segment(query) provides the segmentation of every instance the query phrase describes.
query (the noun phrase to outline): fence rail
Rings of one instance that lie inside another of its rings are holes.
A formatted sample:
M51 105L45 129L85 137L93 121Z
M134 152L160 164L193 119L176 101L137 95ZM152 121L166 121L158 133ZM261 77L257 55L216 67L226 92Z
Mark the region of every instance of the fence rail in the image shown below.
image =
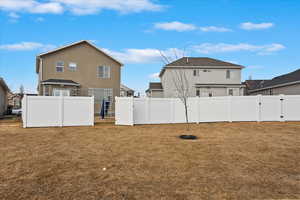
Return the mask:
M35 127L64 126L90 126L94 125L94 97L84 97L44 96L27 96L25 95L22 101L22 113L23 127Z
M206 122L216 122L227 121L227 122L240 121L300 121L300 95L293 95L263 96L259 95L257 96L237 96L215 97L194 97L188 99L188 112L189 122L195 123ZM116 97L116 125L123 125L146 124L179 123L185 123L184 105L178 98L138 98Z

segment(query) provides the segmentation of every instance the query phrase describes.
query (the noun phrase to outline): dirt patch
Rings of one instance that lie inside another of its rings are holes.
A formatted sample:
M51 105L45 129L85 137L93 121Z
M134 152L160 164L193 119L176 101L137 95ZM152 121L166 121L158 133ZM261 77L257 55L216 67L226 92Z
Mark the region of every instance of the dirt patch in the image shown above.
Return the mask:
M191 125L189 132L202 140L181 140L177 137L185 131L185 124L169 125L115 126L111 122L97 123L95 127L34 128L23 129L19 122L9 123L0 122L0 199L14 200L21 199L90 199L156 199L196 199L300 199L300 184L299 180L300 172L300 123L293 122L281 123L207 123Z

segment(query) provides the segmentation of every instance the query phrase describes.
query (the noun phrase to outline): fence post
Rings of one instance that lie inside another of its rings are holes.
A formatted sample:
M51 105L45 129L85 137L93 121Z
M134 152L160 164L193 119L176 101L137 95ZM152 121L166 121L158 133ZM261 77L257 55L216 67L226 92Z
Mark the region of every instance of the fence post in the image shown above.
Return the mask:
M26 128L27 126L27 96L25 93L22 100L22 114L23 128Z
M285 122L285 119L284 116L285 118L284 113L284 99L285 101L284 97L286 97L282 94L279 95L280 101L280 120L281 122Z
M175 123L175 98L172 98L170 102L171 104L171 117L170 121L171 123Z
M60 112L61 122L60 127L63 127L64 121L63 123L64 113L64 96L60 96L59 100L60 98L60 106L61 104L60 108Z
M231 122L232 122L232 112L231 114L232 110L231 108L232 106L232 97L231 96L227 96L228 100L228 121Z
M94 94L91 98L91 125L94 126L94 116L95 118L94 114L95 116L94 111Z
M135 97L131 96L130 101L130 105L131 119L131 126L134 126L134 98Z
M257 106L258 111L257 109L258 114L257 117L257 122L261 122L261 117L262 119L261 112L262 106L262 102L261 102L263 97L261 97L263 96L259 94L258 96L257 94L257 102L258 108Z
M150 101L151 97L146 97L146 118L148 123L151 124L151 114L150 116L151 108L151 99Z
M197 106L197 124L201 123L200 122L200 112L201 114L200 109L200 96L197 96L196 100Z

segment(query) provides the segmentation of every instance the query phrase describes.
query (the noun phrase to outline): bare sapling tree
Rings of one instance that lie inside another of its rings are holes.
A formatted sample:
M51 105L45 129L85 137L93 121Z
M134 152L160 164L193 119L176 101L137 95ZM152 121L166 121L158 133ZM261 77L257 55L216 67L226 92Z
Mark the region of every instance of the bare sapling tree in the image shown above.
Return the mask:
M186 73L187 72L183 69L176 69L172 70L172 81L175 88L176 97L179 98L182 103L183 103L185 111L185 116L187 127L188 132L189 130L189 126L188 107L188 100L190 93L190 89L188 79ZM162 52L160 50L160 54L165 65L170 64L172 59L168 57ZM185 51L186 50L182 51L181 50L182 56L179 57L178 54L179 55L176 49L173 49L174 57L177 59L184 57ZM187 60L188 63L188 58L186 58Z
M184 106L185 112L185 117L187 126L187 130L189 131L189 127L188 108L188 99L190 94L189 91L189 83L186 74L185 70L181 69L176 69L172 71L172 80L175 88L176 96L180 99Z

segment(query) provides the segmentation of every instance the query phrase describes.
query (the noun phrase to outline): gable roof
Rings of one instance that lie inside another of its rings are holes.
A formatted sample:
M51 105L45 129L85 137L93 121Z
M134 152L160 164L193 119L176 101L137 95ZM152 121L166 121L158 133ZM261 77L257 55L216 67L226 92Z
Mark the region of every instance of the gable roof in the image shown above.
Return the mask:
M246 85L247 89L251 90L255 89L262 88L264 84L264 82L268 81L270 80L247 80L243 83Z
M167 66L223 66L221 67L227 66L239 68L243 68L243 66L235 64L228 62L223 61L211 58L205 57L183 57L179 59L166 65Z
M10 90L8 86L6 84L3 78L0 77L0 84L5 90L9 92Z
M145 91L148 92L150 90L163 90L162 83L160 82L150 82L149 84L149 88Z
M122 84L120 85L120 89L122 89L128 91L135 91L133 89L129 88L126 86Z
M240 69L244 68L243 66L236 64L219 60L211 58L205 57L183 57L181 58L176 60L166 65L162 69L159 75L160 78L164 73L166 68L175 68L173 67L180 68L186 68L201 67L208 68L206 67L215 68L221 68L236 69Z
M268 88L276 87L280 85L292 84L296 82L299 82L300 84L300 69L297 70L280 76L278 76L270 80L264 80L260 81L259 85L259 86L251 88L251 89L249 87L249 90L257 90ZM260 80L250 80L252 81L258 81ZM248 81L245 82L248 82L249 80Z
M55 49L42 53L38 55L37 56L37 60L41 57L49 54L54 53L61 50L77 45L84 43L86 43L97 50L98 51L102 53L110 58L121 65L121 66L125 65L118 60L114 58L110 55L93 44L87 40L81 40L64 46L59 47ZM39 68L38 70L39 63L38 61L36 67L36 71L38 74Z

